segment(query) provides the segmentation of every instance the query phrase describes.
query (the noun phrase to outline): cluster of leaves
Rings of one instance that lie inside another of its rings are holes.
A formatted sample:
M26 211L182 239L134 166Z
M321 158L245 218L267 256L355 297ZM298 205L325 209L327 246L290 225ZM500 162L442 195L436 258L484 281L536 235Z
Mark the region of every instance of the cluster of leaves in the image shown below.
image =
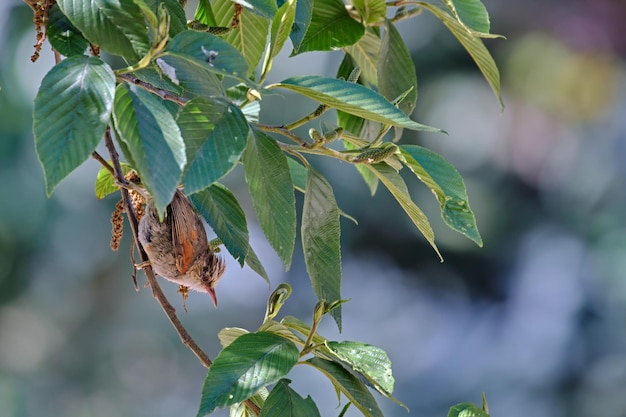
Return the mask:
M162 214L180 184L233 257L268 279L264 268L250 246L246 218L235 196L218 181L241 163L256 214L266 237L288 270L291 263L296 236L295 190L304 193L301 235L307 271L323 312L331 315L341 330L341 294L340 215L330 183L310 165L306 155L321 155L354 164L374 195L380 182L387 188L438 254L430 222L411 197L400 172L405 167L432 191L439 203L444 221L453 229L482 245L462 178L451 164L430 150L414 145L395 145L403 129L436 132L441 131L409 119L417 99L417 80L409 52L394 24L426 10L439 18L469 52L499 100L499 73L481 38L490 37L488 14L480 0L443 0L443 8L427 2L399 0L391 5L381 0L353 0L348 6L341 0L201 0L192 21L187 22L183 7L177 0L58 0L48 12L48 37L55 50L67 57L47 72L35 100L34 129L37 153L44 169L47 194L51 194L60 181L92 155L104 135L113 133L129 167L136 171ZM283 370L292 367L304 351L315 356L305 362L323 371L365 415L378 415L367 399L357 398L350 384L361 384L359 377L337 383L338 374L349 367L387 397L393 388L369 377L367 355L354 358L344 352L347 346L326 341L300 322L286 318L280 323L267 321L259 332L242 335L225 348L220 357L236 350L238 356L252 346L266 346L286 361ZM268 86L265 81L273 62L289 38L293 46L292 55L313 51L343 50L345 54L336 78L300 74ZM299 120L273 127L258 122L263 95L287 89L318 102L318 108ZM216 406L236 403L285 375L282 371L230 398L207 400L205 388L201 410L206 414ZM300 138L293 130L317 118L330 109L336 109L336 124L324 124L309 131L310 138ZM105 169L98 174L96 191L99 198L115 191L113 177ZM315 337L304 344L291 330ZM212 385L219 368L211 367L207 381ZM283 380L272 391L291 392ZM97 55L100 50L118 58L106 60Z

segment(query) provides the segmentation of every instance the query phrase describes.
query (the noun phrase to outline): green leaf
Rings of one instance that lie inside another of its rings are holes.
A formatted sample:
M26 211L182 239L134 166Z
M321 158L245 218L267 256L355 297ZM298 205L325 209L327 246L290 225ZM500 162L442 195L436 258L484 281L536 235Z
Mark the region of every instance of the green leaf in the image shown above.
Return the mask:
M105 197L118 191L119 187L116 185L116 181L114 177L111 172L103 167L101 167L97 175L95 183L95 192L96 198L101 199L105 198ZM132 168L129 164L121 163L121 167L124 175L128 173Z
M187 92L194 96L200 96L207 97L224 95L224 87L218 76L207 65L185 55L171 53L167 53L156 59L156 63L161 73L167 77L160 76L164 81L168 79L177 87L181 90L180 96ZM171 91L172 87L165 88Z
M300 48L300 46L309 27L311 22L313 5L313 0L296 0L296 7L295 18L290 35L290 39L292 40L294 51ZM278 0L277 5L281 7L285 0ZM295 54L293 51L291 55Z
M165 56L172 53L195 59L199 63L207 70L218 73L243 78L247 77L249 70L247 62L238 49L234 48L231 44L217 36L206 32L198 32L189 30L179 34L171 40L167 47Z
M137 61L147 53L150 48L150 41L142 12L133 0L114 0L90 1L58 0L57 4L72 23L90 42L101 47L105 51L115 55L119 55L132 62Z
M286 326L279 322L273 320L269 320L260 325L259 331L269 332L280 336L292 341L295 344L299 346L304 346L304 341L294 333Z
M341 265L339 212L332 188L325 178L313 169L309 167L302 216L301 236L306 267L314 290L319 300L331 303L341 299L340 289L341 285ZM342 327L341 320L341 306L331 311L331 315L335 320L340 331Z
M384 163L373 165L365 165L387 188L405 211L411 220L433 248L442 261L444 261L434 241L434 233L426 216L422 211L411 199L404 181L396 171Z
M313 3L312 15L310 24L299 46L293 50L292 56L302 53L312 51L328 51L354 44L364 35L364 29L363 25L352 18L346 10L344 3L340 0L315 0Z
M387 20L385 26L385 31L383 36L378 69L378 85L379 91L383 96L389 100L394 100L405 92L409 91L406 97L398 104L398 108L408 115L413 112L417 98L417 82L415 66L403 39L391 21Z
M244 154L244 172L255 211L261 227L269 242L281 259L287 270L290 266L295 243L296 225L295 197L287 159L274 139L260 131L254 130Z
M363 86L358 84L332 78L310 75L287 78L280 83L269 86L267 88L285 88L299 93L305 96L342 111L368 119L390 125L408 128L414 130L434 132L443 132L442 130L423 125L413 121L400 110L379 94Z
M264 75L271 71L273 60L282 49L285 43L288 38L295 20L296 6L296 0L287 0L277 11L273 19L270 31L270 40L267 47L263 64L262 74Z
M469 205L467 193L463 179L454 166L438 154L420 146L412 145L399 146L406 162L406 166L426 185L430 188L440 204L441 214L444 221L450 228L466 236L478 245L482 247L483 242L477 227L475 217Z
M451 407L448 413L448 417L489 417L489 414L480 408L475 405L471 403L461 403Z
M277 11L277 5L276 0L233 0L237 3L245 7L256 14L260 16L264 17L268 19L272 19L275 15Z
M490 28L490 22L488 13L485 7L480 0L442 0L452 13L455 18L470 31L480 34L489 34Z
M61 54L67 57L75 55L82 55L85 51L89 44L77 28L73 26L67 17L62 12L56 3L48 12L48 16L47 37L50 42L51 46Z
M195 98L187 103L178 116L178 120L186 145L189 149L188 154L194 157L190 160L183 179L183 183L187 193L191 194L205 188L221 178L235 167L246 146L248 139L249 125L238 107L219 99Z
M266 281L269 286L270 282L268 275L258 257L250 245L248 251L245 261L249 267Z
M325 344L337 358L348 365L355 371L359 373L378 391L387 397L391 396L394 386L394 379L392 375L391 362L386 352L379 348L365 343L349 341L339 342L329 341Z
M305 192L306 188L306 183L307 179L308 171L303 165L292 158L287 158L288 163L291 177L293 182L294 188L303 193Z
M379 22L385 19L386 11L386 5L384 0L354 0L353 3L355 7L366 24L370 24Z
M245 215L239 203L230 190L217 182L207 188L197 193L191 195L191 200L202 216L212 228L232 256L243 266L249 247L249 237Z
M52 68L43 79L34 103L33 128L37 153L44 170L47 194L50 195L58 183L90 156L103 136L112 111L115 85L115 76L110 67L99 58L80 55L68 58Z
M165 209L170 202L178 185L186 162L185 147L180 131L173 117L157 96L151 94L140 88L126 84L121 84L116 88L113 114L118 140L125 145L122 149L129 153L125 155L128 161L132 162L142 181L151 195L160 214L164 213Z
M379 57L381 54L381 40L378 34L371 28L367 28L362 38L356 43L350 46L345 47L344 51L352 57L352 61L361 69L361 79L371 86L377 87L379 82L379 71L378 67L379 63Z
M318 357L314 357L304 362L304 363L314 367L323 373L333 383L334 387L342 392L361 412L366 417L384 417L374 398L367 388L352 374L338 363L329 361Z
M217 26L217 22L212 9L210 0L199 0L198 6L194 15L194 19L208 26Z
M204 383L198 416L205 416L213 412L216 408L229 406L244 400L266 385L274 383L287 374L298 360L298 350L292 342L274 334L263 332L243 334L221 351L210 368Z
M240 328L232 327L234 328L225 328L221 330L218 334L218 338L223 348L227 347L239 337L250 332L244 329Z
M499 71L491 55L480 38L474 36L467 31L465 27L443 10L429 3L422 2L418 3L431 12L444 23L444 24L453 34L468 52L475 62L495 94L502 108L504 107L500 93L500 76Z
M305 400L288 385L291 381L282 378L274 387L270 393L260 413L260 417L319 417L320 415L315 403L309 395Z
M178 0L143 0L156 16L162 3L169 13L170 19L169 36L174 37L179 33L187 30L187 26L185 12L183 8Z
M244 8L238 18L238 23L235 28L233 25L233 18L235 14L235 3L230 0L215 0L212 5L217 22L217 26L230 27L230 32L224 36L225 40L239 51L245 58L249 69L246 76L251 74L255 70L261 59L265 48L266 40L269 27L269 20L254 13Z

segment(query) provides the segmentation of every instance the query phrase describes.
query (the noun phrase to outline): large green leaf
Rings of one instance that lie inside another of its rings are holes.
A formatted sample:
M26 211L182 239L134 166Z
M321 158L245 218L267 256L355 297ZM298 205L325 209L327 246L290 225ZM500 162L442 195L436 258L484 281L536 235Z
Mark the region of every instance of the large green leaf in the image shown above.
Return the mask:
M239 51L245 58L249 68L247 76L255 70L261 59L265 48L267 35L269 27L269 20L252 12L245 8L238 17L236 22L232 22L235 15L235 3L230 0L215 0L212 4L218 26L227 27L232 28L224 37L225 40Z
M399 174L395 170L384 163L373 165L366 165L370 170L385 186L391 193L401 206L414 224L423 235L441 259L443 260L434 240L434 233L426 216L420 208L412 201L405 183Z
M442 132L441 130L420 124L412 120L396 107L379 94L370 89L358 84L332 78L309 75L288 78L279 83L267 87L269 88L286 88L339 110L368 119L390 125L408 128L414 130L434 132Z
M100 141L108 124L113 104L115 85L115 75L108 65L96 57L86 57L81 55L68 58L52 68L43 79L34 103L33 128L37 153L44 170L47 194L50 195L59 182L89 157Z
M301 236L306 268L314 290L318 298L329 303L340 300L341 272L340 229L339 212L332 188L323 176L313 169L309 167L302 216ZM335 320L340 331L342 327L341 320L341 305L331 311L331 315Z
M267 398L259 417L319 417L320 413L313 399L309 396L305 399L303 398L289 386L290 381L286 379L281 379L274 387Z
M386 98L391 101L397 98L408 91L406 97L398 104L398 108L408 115L413 112L417 98L417 81L415 67L407 47L403 39L391 21L387 20L385 26L385 30L380 51L380 58L378 62L378 84L379 92Z
M447 417L489 417L489 414L482 409L475 405L471 403L461 403L451 407L448 413Z
M295 18L290 35L294 50L295 51L299 48L311 22L313 5L313 0L296 0L296 7ZM278 0L278 6L281 7L285 0ZM292 55L296 53L293 51Z
M273 61L283 47L288 38L294 23L296 8L296 0L287 0L278 10L273 19L270 31L270 40L267 47L263 64L262 74L265 75L271 70Z
M74 27L66 16L65 16L56 3L48 12L47 38L54 49L64 56L82 55L85 51L89 43L83 36L78 29Z
M354 44L363 36L364 30L363 25L352 18L346 10L344 3L340 0L315 0L313 3L312 15L310 24L298 48L294 47L292 56L298 54L311 51L328 51Z
M99 46L104 50L115 55L119 55L132 62L139 60L150 49L150 40L141 9L131 0L104 0L92 1L58 0L57 4L72 23L92 43Z
M216 358L209 370L204 383L198 416L205 416L213 412L216 408L226 407L244 400L266 385L274 383L286 375L297 362L299 352L295 345L290 341L274 334L263 332L243 334L222 350Z
M233 0L237 3L250 10L256 14L260 16L264 17L268 19L272 19L275 15L277 11L277 4L276 0Z
M248 252L245 260L247 265L267 282L269 286L270 282L268 275L258 257L251 246L249 246Z
M379 75L378 69L379 63L379 57L381 54L381 40L378 34L371 28L367 28L362 38L356 43L350 46L345 47L344 51L349 54L353 61L361 70L361 79L371 86L377 87ZM395 96L390 99L393 100Z
M245 78L248 74L249 70L246 60L240 51L223 39L209 33L189 30L179 34L171 40L167 47L167 51L165 55L171 53L195 59L200 64L208 70L226 75Z
M358 11L361 17L366 24L370 24L379 22L385 19L386 13L386 4L384 0L353 0L353 4Z
M380 348L361 342L348 341L340 342L329 341L325 344L333 354L344 363L360 374L378 391L387 397L391 396L394 386L394 379L392 375L391 362L386 352Z
M201 96L205 97L220 96L224 95L224 87L219 77L206 63L202 63L186 55L171 53L167 53L156 59L156 63L160 70L167 77L160 76L163 81L169 79L177 87L181 88L181 95ZM171 86L167 89L171 90Z
M489 34L490 28L490 22L488 13L485 7L480 0L442 0L443 2L449 9L457 20L476 34Z
M499 71L491 55L480 38L471 34L463 25L443 10L429 3L422 2L418 3L431 12L442 21L465 48L473 59L489 84L497 98L501 106L504 107L500 93L500 76Z
M477 227L475 217L469 205L467 193L463 179L454 166L438 154L420 146L412 145L404 145L400 147L408 168L425 184L430 188L440 204L442 218L447 225L454 230L466 236L479 246L483 243Z
M248 139L249 125L238 107L217 99L208 99L199 97L188 102L178 116L178 120L185 142L190 149L188 154L193 156L189 163L183 179L183 183L187 192L191 194L203 189L223 177L235 167L246 146Z
M374 398L365 385L346 369L338 363L319 358L320 357L314 357L304 362L304 363L314 367L327 376L337 390L339 390L362 412L365 417L384 417Z
M295 197L287 159L274 139L260 131L255 130L249 141L248 146L244 154L244 173L257 217L265 235L287 269L290 267L295 243L296 225Z
M153 95L138 87L121 84L116 88L113 114L118 140L125 145L121 148L126 151L125 156L131 162L141 178L142 182L150 193L160 214L164 213L165 209L170 202L178 185L186 162L185 147L180 131L173 117L157 96Z
M195 206L223 243L233 257L243 266L249 247L249 237L245 215L239 203L230 190L217 182L207 188L197 193L191 195L191 199Z

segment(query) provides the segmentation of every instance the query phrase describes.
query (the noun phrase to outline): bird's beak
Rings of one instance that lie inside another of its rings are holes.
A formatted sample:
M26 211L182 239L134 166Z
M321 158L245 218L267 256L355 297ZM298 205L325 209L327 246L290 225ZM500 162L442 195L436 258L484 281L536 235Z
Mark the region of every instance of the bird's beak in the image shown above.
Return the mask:
M214 288L208 286L206 287L205 287L212 300L214 304L215 308L217 308L217 300L215 290Z

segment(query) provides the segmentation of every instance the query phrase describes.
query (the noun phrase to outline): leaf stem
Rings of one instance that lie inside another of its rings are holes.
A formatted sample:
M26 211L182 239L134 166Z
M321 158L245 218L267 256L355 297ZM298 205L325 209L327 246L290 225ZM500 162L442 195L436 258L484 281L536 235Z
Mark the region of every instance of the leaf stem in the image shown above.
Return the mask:
M284 126L273 126L258 123L254 125L261 130L266 132L277 133L282 135L290 139L299 145L303 148L309 148L311 145L307 142L298 136L293 133L288 129Z
M298 120L284 126L285 129L291 130L301 126L312 120L316 119L326 112L330 107L324 104L320 104L314 111Z

